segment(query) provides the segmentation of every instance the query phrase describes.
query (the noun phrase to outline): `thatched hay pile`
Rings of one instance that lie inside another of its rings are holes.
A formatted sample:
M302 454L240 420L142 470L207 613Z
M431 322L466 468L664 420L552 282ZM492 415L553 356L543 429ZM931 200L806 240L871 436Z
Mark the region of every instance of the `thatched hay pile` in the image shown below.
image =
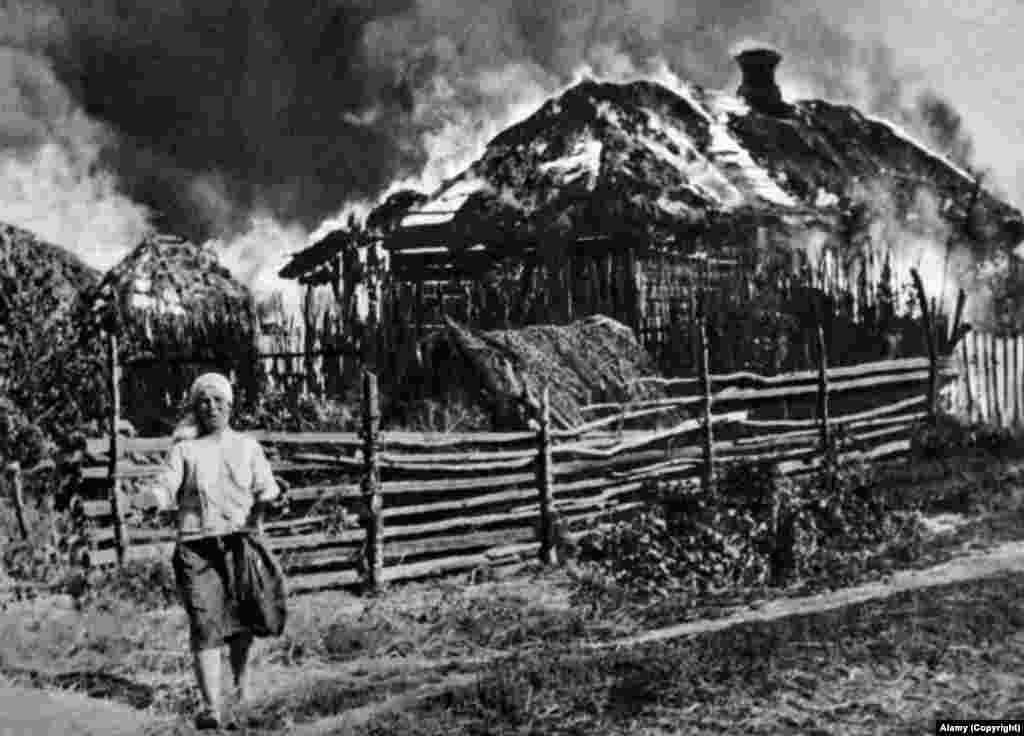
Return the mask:
M595 316L564 326L537 325L515 330L485 332L472 330L450 321L446 329L435 335L428 345L427 360L435 374L441 370L449 372L448 380L478 386L495 417L496 424L526 426L545 387L549 388L550 411L553 424L564 428L575 426L595 417L580 410L587 404L657 398L665 394L657 383L634 384L637 378L656 376L652 361L630 328L608 317ZM431 361L430 356L446 355L445 360Z

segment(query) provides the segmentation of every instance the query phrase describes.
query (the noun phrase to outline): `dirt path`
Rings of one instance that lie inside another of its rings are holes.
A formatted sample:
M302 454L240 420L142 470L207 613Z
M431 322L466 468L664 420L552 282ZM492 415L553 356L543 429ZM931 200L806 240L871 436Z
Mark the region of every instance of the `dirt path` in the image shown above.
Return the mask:
M897 572L888 581L871 583L811 596L778 599L718 619L704 619L658 629L606 642L587 644L587 648L595 650L618 647L627 647L715 631L749 622L772 620L835 609L875 599L885 598L907 591L973 580L1007 572L1024 572L1024 542L1012 542L978 553L972 553L927 569ZM474 682L475 675L460 673L448 677L443 680L302 726L293 731L294 736L344 736L376 715L412 707L418 700ZM495 654L490 660L498 659L505 654Z
M0 735L37 736L126 736L140 733L150 720L147 715L128 707L67 692L56 692L17 687L0 687Z
M831 610L875 599L885 598L907 591L972 580L1006 572L1024 572L1024 542L1009 542L980 553L973 553L926 569L895 572L889 581L869 583L813 596L775 599L755 608L748 608L728 616L716 619L703 619L653 630L607 642L588 644L595 649L626 647L715 631L754 621L765 621Z
M754 621L766 621L830 610L895 595L901 592L972 580L1007 572L1024 572L1024 542L1011 542L980 552L975 552L927 569L895 573L889 581L872 583L806 597L778 599L716 619L705 619L662 628L610 641L585 645L594 650L615 647L627 647L715 631ZM71 693L0 686L0 736L8 734L70 734L80 736L107 734L117 736L147 732L160 723L166 728L171 725L164 719L157 719L124 706ZM462 671L382 700L295 728L292 733L302 736L340 736L382 712L411 708L421 698L472 682L475 676ZM479 660L478 665L505 656L499 653Z

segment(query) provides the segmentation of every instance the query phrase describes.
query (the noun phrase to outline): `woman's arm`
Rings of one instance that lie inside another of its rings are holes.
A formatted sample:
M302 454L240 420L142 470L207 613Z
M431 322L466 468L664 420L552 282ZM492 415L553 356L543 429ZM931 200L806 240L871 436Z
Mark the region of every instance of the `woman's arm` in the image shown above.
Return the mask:
M178 443L172 446L161 472L137 494L132 499L133 505L142 509L165 510L173 506L178 492L184 482L185 466L182 444Z
M252 447L251 456L253 480L253 494L257 502L268 502L278 498L281 494L280 488L273 474L271 466L261 446L256 440L252 440Z

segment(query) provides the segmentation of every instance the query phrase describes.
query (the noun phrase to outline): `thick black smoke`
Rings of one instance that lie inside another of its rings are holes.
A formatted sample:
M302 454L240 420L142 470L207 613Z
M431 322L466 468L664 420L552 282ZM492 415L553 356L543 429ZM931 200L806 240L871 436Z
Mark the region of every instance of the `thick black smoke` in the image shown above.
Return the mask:
M190 2L96 0L76 1L61 9L64 35L48 48L58 74L90 117L106 122L117 134L117 144L104 151L104 163L117 172L126 191L161 214L168 225L197 239L243 226L248 212L260 206L283 218L312 224L349 195L376 191L400 168L421 165L422 152L403 150L392 117L401 119L411 104L410 92L393 70L366 65L362 44L366 27L378 18L410 10L407 2L310 2L255 0L202 0ZM361 126L347 118L373 106L385 111L378 126Z
M430 133L504 117L510 105L529 97L524 88L550 93L569 81L584 63L600 74L627 66L643 71L653 59L662 59L681 77L709 87L734 87L738 76L730 51L736 42L750 37L780 46L786 57L781 74L800 90L858 103L875 112L958 132L948 142L960 158L971 153L953 109L936 97L918 110L913 75L896 67L884 46L859 41L838 28L812 0L696 0L179 0L5 0L17 12L20 26L0 39L33 58L106 133L96 166L112 171L127 197L157 212L158 224L199 240L243 232L254 211L311 229L353 199L372 199L395 180L416 175L438 147ZM0 146L11 145L10 132L0 127ZM37 85L45 97L49 77Z

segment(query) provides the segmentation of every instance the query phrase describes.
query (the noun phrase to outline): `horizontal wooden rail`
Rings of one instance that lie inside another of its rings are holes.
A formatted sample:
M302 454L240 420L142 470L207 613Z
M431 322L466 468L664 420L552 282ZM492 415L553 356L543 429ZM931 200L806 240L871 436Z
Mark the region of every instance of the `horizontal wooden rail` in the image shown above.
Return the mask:
M784 475L799 476L818 469L830 426L851 442L842 459L880 459L907 451L909 431L927 415L926 398L917 396L838 416L821 409L814 420L754 419L749 413L767 401L855 392L867 395L885 387L929 382L934 373L926 359L910 359L831 369L767 377L745 372L711 377L718 385L702 394L615 405L619 412L564 431L551 431L545 423L535 432L426 434L413 432L377 432L376 423L365 423L380 412L375 398L364 398L364 433L250 433L266 447L273 471L286 485L290 507L265 523L268 543L294 578L293 590L361 582L365 585L500 564L518 564L525 556L539 554L553 563L559 536L572 539L650 503L658 480L687 486L708 482L714 468L738 462L769 462ZM129 546L115 532L115 511L133 488L162 469L159 455L171 446L169 438L145 439L122 437L115 443L91 441L88 447L94 463L116 455L114 488L106 499L75 502L89 529L92 565L116 562L119 550L128 560L169 555L175 543L175 530L146 527L130 512L124 520ZM629 429L629 420L677 409L684 416L699 408L698 418L673 418L673 426L657 429ZM93 493L110 478L110 465L84 468L84 493ZM544 398L541 417L552 410ZM367 577L367 559L373 563L373 573ZM756 383L754 388L723 384Z
M877 373L905 372L923 370L928 370L930 363L928 357L917 357L869 362L852 366L830 367L827 372L829 378L857 377ZM810 370L771 375L766 375L743 371L724 374L711 374L710 379L714 382L730 382L743 381L756 382L765 385L776 385L789 382L816 381L818 377L817 370ZM643 377L631 382L638 385L648 383L664 386L697 385L701 379L692 377L678 378Z

